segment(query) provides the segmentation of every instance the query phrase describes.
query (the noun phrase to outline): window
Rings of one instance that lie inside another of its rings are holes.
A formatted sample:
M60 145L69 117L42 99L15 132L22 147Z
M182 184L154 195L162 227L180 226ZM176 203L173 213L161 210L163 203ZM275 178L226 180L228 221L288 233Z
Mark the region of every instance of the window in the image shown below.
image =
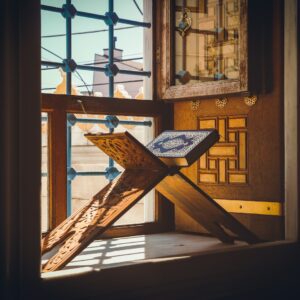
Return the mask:
M151 98L152 79L151 74L152 55L151 40L151 5L146 4L143 10L143 1L81 1L43 1L41 6L42 24L41 42L42 46L42 73L43 111L47 112L49 121L48 125L49 131L44 131L43 141L49 140L49 146L48 172L43 172L43 183L48 179L49 187L49 224L52 229L73 212L83 206L92 196L120 173L121 168L85 139L84 133L97 131L108 132L128 131L146 145L163 127L161 120L163 111L148 109L149 105L144 105L142 100ZM159 224L162 206L157 195L151 192L118 221L116 225L149 223L144 226ZM101 110L99 97L112 102L110 97L123 98L124 108L120 109L113 105ZM47 219L45 205L48 201L43 200L43 220ZM141 105L131 113L135 101L140 101ZM43 184L43 199L48 188ZM67 94L71 97L61 97L60 94ZM70 107L75 100L75 110ZM143 41L150 38L150 45ZM46 153L45 141L42 153ZM127 36L135 36L129 40ZM131 102L124 99L132 99Z
M39 64L39 1L20 1L19 14L15 15L15 7L7 6L5 12L13 18L0 19L6 24L10 34L4 45L11 51L5 52L3 84L4 94L3 116L1 120L6 126L1 127L1 136L4 136L5 146L8 150L2 158L5 162L1 171L5 195L1 202L1 227L6 247L2 247L1 255L3 266L8 270L16 270L16 272L6 273L4 280L4 294L17 297L25 295L30 299L63 297L67 298L78 297L95 297L106 295L111 296L112 290L117 293L131 293L133 288L150 290L160 293L163 287L174 287L172 297L177 290L179 280L185 292L190 291L192 283L203 284L196 290L206 295L214 295L215 287L220 287L217 291L227 295L233 291L230 284L234 279L236 287L250 288L263 279L264 289L269 277L273 282L268 291L274 287L274 283L281 285L280 280L287 267L296 262L299 249L298 243L271 243L227 253L211 253L185 262L176 260L166 263L149 263L147 267L136 266L133 268L96 272L88 274L77 274L73 277L47 280L40 278L40 253L39 198L40 176L40 129ZM297 130L297 109L295 109L298 99L296 86L299 79L296 74L297 40L299 33L295 34L298 25L297 18L289 18L298 11L297 1L285 1L285 11L287 23L285 32L287 49L293 49L292 55L287 50L285 60L286 66L285 79L294 78L287 81L285 103L290 108L285 124ZM297 232L299 228L296 211L298 211L297 178L298 161L290 158L298 153L297 147L296 132L287 127L286 132L291 134L292 142L287 144L285 157L288 163L285 174L287 183L286 190L288 196L290 224L288 228L290 239L298 239ZM115 281L116 277L124 275L124 281ZM16 53L20 55L24 60L15 60ZM210 272L217 261L220 267ZM280 269L278 278L273 271ZM14 94L10 91L21 91ZM16 117L20 123L16 125ZM22 114L15 114L19 110ZM286 278L293 278L294 274ZM251 280L251 286L247 285Z

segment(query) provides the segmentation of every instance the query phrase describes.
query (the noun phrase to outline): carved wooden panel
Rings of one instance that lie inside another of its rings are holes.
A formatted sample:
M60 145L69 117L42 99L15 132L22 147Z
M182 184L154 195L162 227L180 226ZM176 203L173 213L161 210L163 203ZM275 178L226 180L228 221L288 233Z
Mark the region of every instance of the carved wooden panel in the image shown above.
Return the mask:
M198 183L215 184L248 184L248 172L247 149L247 117L243 116L219 116L221 117L198 118L198 129L218 129L220 136L219 142L209 149L209 151L202 155L198 163Z
M165 168L165 165L153 154L131 135L127 132L122 133L106 134L86 134L85 137L87 138L115 161L125 169L160 169Z
M162 171L144 170L126 170L93 197L90 203L74 214L67 219L56 228L49 233L42 241L42 253L46 253L55 247L56 245L61 244L61 246L56 254L49 259L42 267L43 272L53 271L63 267L87 246L96 236L102 232L124 214L130 208L136 203L155 186L158 181L166 174Z
M71 216L55 229L50 232L42 241L42 253L46 253L58 245L59 249L42 267L43 272L53 271L62 268L78 254L99 234L104 231L153 188L158 184L157 188L162 194L184 210L197 222L202 225L223 242L233 242L234 238L221 227L226 227L240 239L252 243L260 241L249 230L238 222L219 205L187 178L179 172L179 168L169 168L127 132L119 134L97 135L87 135L88 138L123 166L128 168L120 175L95 195L89 204ZM198 157L212 145L218 138L215 130L210 130L208 136L212 135L211 143L207 143L207 138L202 139L202 148L197 149ZM189 143L184 143L184 147L189 147ZM189 148L189 153L194 150Z
M167 176L158 183L156 189L183 211L202 226L207 229L210 233L218 238L222 241L227 243L233 242L234 238L231 234L233 233L236 236L250 243L256 243L260 240L244 226L240 223L213 200L210 196L205 193L184 175L180 172L179 172L171 176ZM230 234L224 230L225 228L230 230Z

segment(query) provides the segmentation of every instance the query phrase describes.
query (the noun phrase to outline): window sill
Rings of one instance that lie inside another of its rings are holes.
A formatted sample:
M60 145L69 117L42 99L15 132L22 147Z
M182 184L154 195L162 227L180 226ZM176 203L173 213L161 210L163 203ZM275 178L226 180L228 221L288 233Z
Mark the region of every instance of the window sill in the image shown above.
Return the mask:
M98 295L110 297L124 296L140 298L146 296L156 297L162 293L166 296L171 292L178 295L198 290L204 295L224 295L229 292L237 292L252 288L262 287L282 282L295 270L298 263L299 244L292 241L281 241L248 246L241 242L236 245L222 245L216 239L191 235L187 235L183 240L179 238L168 244L162 241L159 245L157 240L154 249L163 249L158 256L156 252L148 257L145 249L145 259L109 264L95 267L87 266L70 270L64 270L50 273L42 274L42 287L43 295L47 295L51 298L59 296L63 298L83 298L94 297ZM174 233L159 235L164 237L166 242ZM197 238L202 239L203 243L199 243L196 249ZM187 238L194 241L187 245ZM150 242L151 236L145 236ZM176 250L175 241L177 246L181 250ZM165 255L168 251L172 255Z

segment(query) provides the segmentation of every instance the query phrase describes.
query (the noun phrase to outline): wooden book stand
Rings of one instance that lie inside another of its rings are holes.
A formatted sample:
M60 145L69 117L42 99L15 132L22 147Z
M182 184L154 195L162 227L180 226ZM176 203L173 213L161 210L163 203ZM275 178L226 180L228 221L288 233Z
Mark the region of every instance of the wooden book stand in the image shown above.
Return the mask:
M204 130L200 131L168 131L163 133L152 142L146 148L127 132L123 133L94 135L90 134L85 136L126 170L97 193L87 205L72 215L45 236L42 240L42 255L57 246L58 250L42 267L43 272L55 271L61 269L86 247L94 239L108 228L153 188L184 211L216 237L226 243L234 242L234 237L226 232L223 228L229 229L239 239L251 243L256 243L260 240L220 206L211 198L179 171L182 166L189 166L213 145L220 138L216 130Z

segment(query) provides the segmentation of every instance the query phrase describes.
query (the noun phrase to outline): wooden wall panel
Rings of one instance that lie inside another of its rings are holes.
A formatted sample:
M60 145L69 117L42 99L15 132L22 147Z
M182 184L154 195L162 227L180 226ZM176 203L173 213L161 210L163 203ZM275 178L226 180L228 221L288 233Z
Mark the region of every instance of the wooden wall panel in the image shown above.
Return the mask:
M219 132L225 132L223 121L227 127L227 135L225 140L221 140L219 145L234 145L234 139L238 139L237 144L239 151L232 159L228 156L233 149L226 148L229 152L222 155L216 156L216 160L202 159L183 171L186 175L212 197L232 200L237 199L261 201L284 202L284 159L283 112L283 54L282 47L283 43L282 36L282 1L274 1L271 31L269 35L272 52L265 54L273 61L268 72L272 77L267 79L272 83L272 91L257 95L259 99L254 106L245 105L244 97L238 96L234 97L228 96L228 101L224 108L216 107L216 99L200 99L198 110L192 110L191 102L177 102L174 106L174 121L175 129L198 129L200 120L202 127L216 127L214 120L219 123ZM283 217L256 215L236 214L239 220L241 221L261 237L273 240L282 238L284 230ZM179 210L176 210L176 225L178 230L189 231L203 231L200 227ZM236 176L229 178L230 168L237 169L237 174L245 174L246 177ZM204 182L214 180L212 175L205 177L205 174L217 174L217 182ZM211 154L219 154L216 148ZM205 173L201 168L211 170ZM237 129L232 131L233 127ZM201 174L202 178L198 179Z

